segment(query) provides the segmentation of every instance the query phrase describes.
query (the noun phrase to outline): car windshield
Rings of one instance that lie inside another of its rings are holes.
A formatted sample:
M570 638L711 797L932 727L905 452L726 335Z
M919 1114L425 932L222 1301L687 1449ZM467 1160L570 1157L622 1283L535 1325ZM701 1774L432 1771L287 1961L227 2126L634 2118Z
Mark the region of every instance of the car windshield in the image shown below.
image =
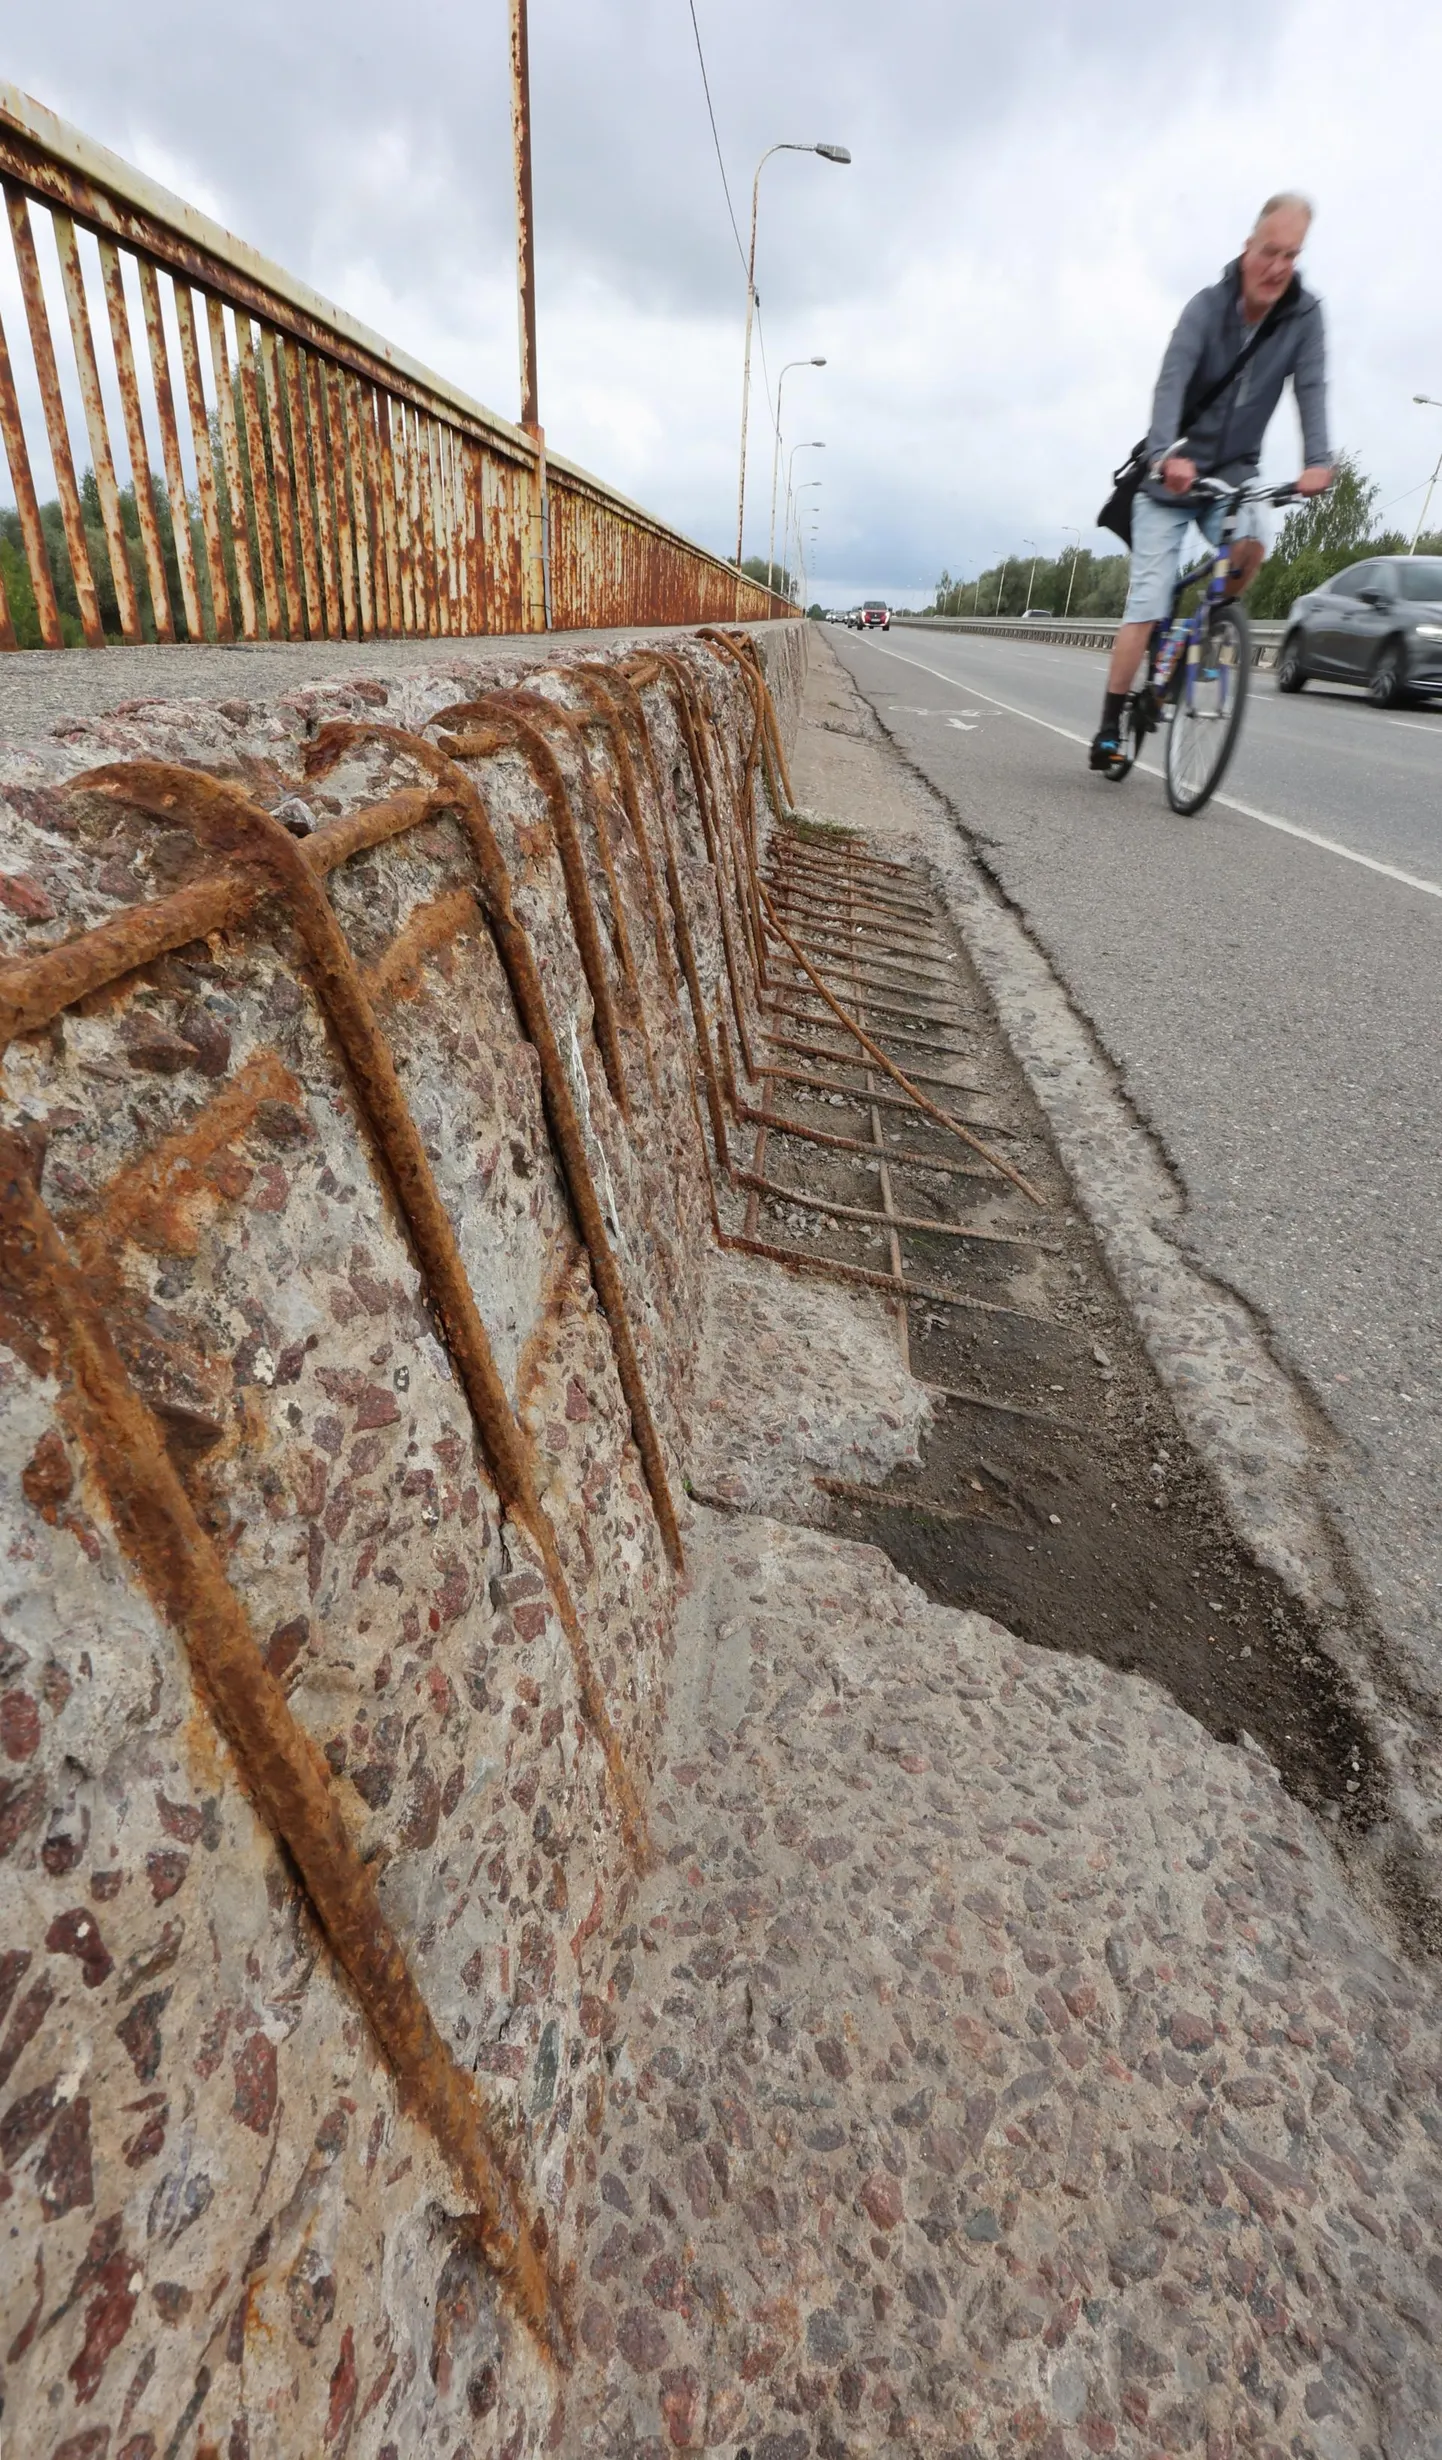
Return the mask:
M1400 560L1393 568L1400 596L1407 600L1425 602L1442 602L1442 558L1421 557Z
M865 605L865 611L871 612L878 611L885 611L885 601L867 601Z

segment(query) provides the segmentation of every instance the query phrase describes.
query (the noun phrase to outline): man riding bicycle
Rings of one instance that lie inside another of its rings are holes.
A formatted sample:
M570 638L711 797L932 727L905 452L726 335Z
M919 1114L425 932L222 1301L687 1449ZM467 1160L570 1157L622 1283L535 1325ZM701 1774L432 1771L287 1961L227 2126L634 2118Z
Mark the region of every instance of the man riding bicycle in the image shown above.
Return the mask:
M1306 466L1296 485L1300 495L1317 495L1332 483L1325 415L1325 346L1320 302L1302 287L1296 269L1313 212L1305 198L1287 192L1268 199L1240 256L1227 267L1220 282L1196 294L1182 313L1165 354L1154 398L1147 448L1151 470L1133 502L1129 592L1109 667L1101 724L1090 748L1090 766L1107 772L1118 759L1124 706L1155 625L1170 615L1186 532L1193 517L1211 545L1219 542L1223 504L1187 500L1200 475L1239 485L1256 474L1268 425L1290 376L1300 417ZM1232 549L1229 596L1240 595L1254 578L1267 550L1266 514L1248 505ZM1231 367L1235 372L1220 392L1187 423L1185 404L1202 398Z

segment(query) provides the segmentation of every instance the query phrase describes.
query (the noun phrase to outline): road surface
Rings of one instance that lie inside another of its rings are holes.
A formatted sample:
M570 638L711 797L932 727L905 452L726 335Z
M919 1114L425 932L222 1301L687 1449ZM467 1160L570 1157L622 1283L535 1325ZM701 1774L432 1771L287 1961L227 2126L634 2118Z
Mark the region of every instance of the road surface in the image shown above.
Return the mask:
M1442 711L1377 712L1339 686L1285 699L1259 674L1223 800L1187 822L1169 812L1159 774L1138 771L1120 788L1087 772L1084 747L1098 723L1105 659L1073 648L905 627L882 639L829 632L860 688L907 755L947 800L1119 1068L1127 1093L1163 1143L1189 1200L1186 1236L1193 1253L1259 1310L1283 1359L1305 1378L1343 1440L1334 1503L1402 1666L1442 1705L1442 830Z

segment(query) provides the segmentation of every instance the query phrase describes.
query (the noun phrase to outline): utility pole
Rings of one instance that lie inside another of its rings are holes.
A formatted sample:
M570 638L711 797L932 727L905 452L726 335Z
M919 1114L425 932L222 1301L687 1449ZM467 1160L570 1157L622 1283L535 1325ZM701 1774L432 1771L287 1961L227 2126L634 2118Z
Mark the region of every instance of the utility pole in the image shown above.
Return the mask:
M1064 619L1068 616L1076 575L1077 563L1081 549L1081 535L1080 531L1068 526L1063 534L1072 535L1076 541L1072 554L1066 601L1064 611Z
M773 586L777 496L781 439L781 402L785 375L795 367L805 365L824 367L827 363L825 357L815 356L809 360L799 360L785 363L778 376L775 412L773 462L770 510L770 529L768 547L768 586Z
M754 317L757 301L754 283L761 171L773 154L780 151L798 151L815 154L835 164L848 165L852 159L849 150L837 144L782 141L766 149L758 163L753 183L749 252L747 260L747 288L738 487L738 524L735 563L740 568L743 555L744 523L751 352Z
M1442 454L1440 454L1431 476L1409 551L1410 555L1416 555L1420 538L1423 533L1434 490L1442 471ZM1422 406L1442 407L1433 397L1413 396L1415 402Z
M527 0L510 0L510 44L514 165L517 219L517 264L520 373L520 424L537 447L536 479L542 614L545 630L552 628L549 503L544 431L539 418L537 367L536 308L531 152Z

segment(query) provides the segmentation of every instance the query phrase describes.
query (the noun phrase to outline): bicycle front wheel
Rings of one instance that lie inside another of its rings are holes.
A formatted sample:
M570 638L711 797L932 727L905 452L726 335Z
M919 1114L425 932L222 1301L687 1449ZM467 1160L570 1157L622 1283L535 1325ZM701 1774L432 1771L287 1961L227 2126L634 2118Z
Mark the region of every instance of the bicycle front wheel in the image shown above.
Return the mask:
M1219 787L1238 740L1251 672L1251 640L1246 616L1238 604L1225 604L1216 610L1199 640L1192 644L1178 671L1166 744L1165 777L1169 802L1176 813L1186 817L1199 811Z

